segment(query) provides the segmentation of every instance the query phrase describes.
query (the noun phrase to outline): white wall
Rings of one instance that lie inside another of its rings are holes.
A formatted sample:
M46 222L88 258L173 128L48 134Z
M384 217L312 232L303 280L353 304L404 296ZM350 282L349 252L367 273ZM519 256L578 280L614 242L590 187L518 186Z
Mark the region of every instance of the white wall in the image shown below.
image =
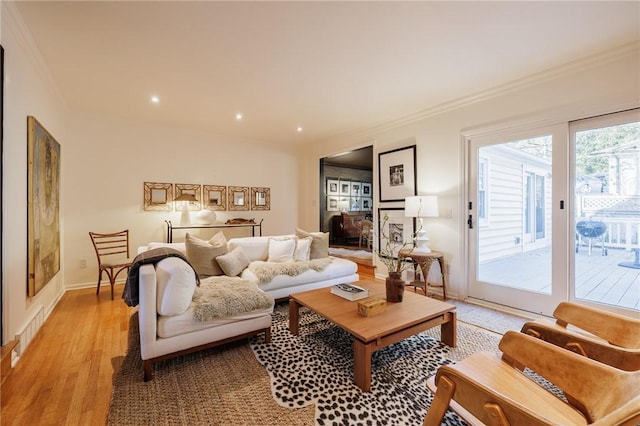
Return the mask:
M640 105L640 52L637 44L608 52L601 56L570 65L472 97L406 118L396 126L390 125L356 135L347 135L315 144L314 148L300 153L303 188L300 188L300 223L305 227L317 223L318 185L318 158L374 143L374 213L379 207L377 153L417 143L417 186L419 194L438 194L441 214L452 210L452 218L429 219L425 224L431 240L430 246L445 253L445 259L449 266L448 292L454 295L466 295L466 255L465 251L466 221L464 186L463 136L502 128L571 120L629 108ZM386 276L384 265L378 262L377 276ZM402 203L384 203L385 207L402 206Z
M143 210L143 182L150 182L269 187L271 195L271 209L267 211L233 211L217 212L217 222L233 217L264 219L263 235L294 233L296 224L297 188L297 159L293 153L278 151L257 142L241 141L219 136L182 129L142 123L132 120L73 111L69 113L68 135L63 153L63 166L67 178L65 182L65 207L62 213L65 219L65 286L72 287L95 284L97 280L97 261L87 232L113 232L130 228L131 247L135 254L136 247L152 241L164 241L166 232L165 219L170 219L175 224L179 223L180 212L155 212ZM224 230L227 237L248 235L248 229ZM185 231L174 231L174 240L181 240ZM88 259L88 268L80 269L80 259ZM191 212L194 223L197 212ZM210 237L217 230L209 230Z
M3 271L4 335L5 340L11 339L42 306L48 315L63 291L64 272L63 268L42 291L32 298L27 297L27 135L27 115L33 115L52 134L61 145L63 160L67 147L65 143L67 131L65 124L66 107L63 99L56 90L51 78L38 53L32 47L29 35L12 5L2 2L2 43L5 50L5 90L4 127L3 230L2 241L4 258ZM61 203L64 207L64 184L66 177L64 167L61 172ZM64 239L61 239L61 264L64 260ZM61 217L61 233L64 232L65 220Z

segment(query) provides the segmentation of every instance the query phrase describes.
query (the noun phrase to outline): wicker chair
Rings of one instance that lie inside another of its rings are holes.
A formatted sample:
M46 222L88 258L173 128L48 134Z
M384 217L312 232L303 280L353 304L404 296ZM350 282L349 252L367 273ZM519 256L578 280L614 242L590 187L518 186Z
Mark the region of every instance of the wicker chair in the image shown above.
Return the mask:
M99 272L96 294L99 294L102 277L103 273L106 273L109 279L111 287L111 299L114 300L114 285L118 275L123 271L128 271L131 265L129 248L129 230L125 230L119 232L107 234L101 233L89 232L90 237L97 256Z

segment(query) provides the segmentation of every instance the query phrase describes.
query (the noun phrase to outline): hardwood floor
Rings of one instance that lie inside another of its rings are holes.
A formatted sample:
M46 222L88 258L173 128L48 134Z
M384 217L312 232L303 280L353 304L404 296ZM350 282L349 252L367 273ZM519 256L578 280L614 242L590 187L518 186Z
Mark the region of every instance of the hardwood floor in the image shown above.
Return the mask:
M66 292L44 325L2 386L0 425L104 425L106 421L114 374L118 371L127 348L127 334L129 317L133 310L118 297L122 292L122 284L115 289L116 298L112 302L108 285L97 297L94 288Z

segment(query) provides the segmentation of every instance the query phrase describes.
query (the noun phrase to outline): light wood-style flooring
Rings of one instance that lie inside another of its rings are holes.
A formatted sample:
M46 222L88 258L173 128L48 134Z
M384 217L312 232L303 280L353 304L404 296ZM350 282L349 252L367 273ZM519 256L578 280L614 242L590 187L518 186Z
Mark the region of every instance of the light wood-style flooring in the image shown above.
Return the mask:
M112 388L113 375L118 371L127 349L128 320L133 308L129 308L118 295L122 294L122 286L116 286L116 299L111 301L109 288L105 286L97 297L94 288L66 292L40 331L2 385L0 422L1 426L16 425L105 425Z

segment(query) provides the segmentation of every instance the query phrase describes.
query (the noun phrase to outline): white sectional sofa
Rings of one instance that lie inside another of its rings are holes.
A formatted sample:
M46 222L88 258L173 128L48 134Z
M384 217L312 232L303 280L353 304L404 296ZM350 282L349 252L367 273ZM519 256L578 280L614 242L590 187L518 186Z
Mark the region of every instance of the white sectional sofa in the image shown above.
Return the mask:
M138 271L138 294L141 355L144 363L144 380L151 380L153 376L153 365L157 362L176 356L263 333L266 341L270 341L271 314L273 310L273 300L269 307L200 323L194 320L194 307L190 300L178 301L192 295L195 287L195 273L191 279L188 274L194 272L189 265L177 257L172 257L153 264L142 264ZM250 265L242 270L238 277L255 284L274 299L286 299L292 293L330 286L339 283L358 281L357 264L346 259L330 257L326 253L326 259L320 259L324 252L322 247L308 263L322 266L319 270L309 269L293 275L277 275L265 282L261 282L252 267L268 267L304 266L304 262L268 262L281 255L282 250L273 247L288 245L284 240L293 238L297 240L295 236L279 236L275 237L250 237L230 239L226 244L227 255L240 253ZM183 253L196 270L198 264L188 257L186 242L176 243L151 243L138 249L139 254L155 248L171 248ZM193 288L186 288L183 283L178 287L168 281L185 282L184 276L187 282L193 282ZM174 285L173 291L167 286ZM313 246L309 252L313 255Z

